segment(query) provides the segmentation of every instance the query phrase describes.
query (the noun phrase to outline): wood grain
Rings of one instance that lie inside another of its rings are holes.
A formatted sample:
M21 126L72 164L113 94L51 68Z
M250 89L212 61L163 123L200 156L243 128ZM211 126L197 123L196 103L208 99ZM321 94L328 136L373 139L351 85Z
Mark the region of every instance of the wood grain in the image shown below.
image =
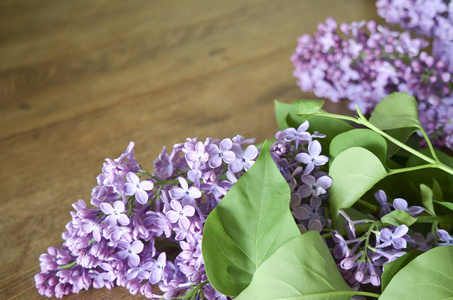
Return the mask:
M61 234L70 217L71 204L80 198L88 201L105 157L115 158L122 153L130 141L136 142L136 158L151 171L153 161L164 145L171 146L190 137L231 137L239 134L261 140L272 138L277 128L273 115L273 100L289 101L300 98L314 98L311 94L303 94L296 85L289 59L301 34L314 32L317 24L332 15L341 22L364 19L377 19L373 2L364 0L338 1L206 1L10 1L0 1L0 162L0 260L0 299L41 299L34 286L33 275L39 271L38 257L50 245L62 245ZM141 296L131 296L125 288L116 288L110 291L105 289L84 291L66 299L133 299ZM330 105L328 109L346 112L344 105Z

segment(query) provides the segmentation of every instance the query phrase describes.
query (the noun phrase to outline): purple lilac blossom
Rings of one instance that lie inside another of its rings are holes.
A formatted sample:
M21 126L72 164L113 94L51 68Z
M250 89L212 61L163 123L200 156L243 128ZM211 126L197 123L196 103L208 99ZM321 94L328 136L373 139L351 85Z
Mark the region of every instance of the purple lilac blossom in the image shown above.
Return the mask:
M450 235L446 230L440 229L441 230L437 230L437 234L441 242L442 243L438 243L439 246L452 245L453 245L453 236Z
M401 249L406 248L407 244L407 242L405 238L404 238L409 229L407 225L401 225L397 227L392 231L391 229L387 228L383 228L379 233L377 236L378 239L376 247L379 248L384 248L389 246L393 246L397 250Z
M141 204L146 204L146 203L148 199L148 195L147 191L151 191L154 186L153 182L148 180L144 180L140 182L140 180L138 176L134 173L130 172L126 175L127 181L125 185L125 194L129 196L135 195L135 199Z
M312 36L306 34L298 39L298 45L295 52L291 57L294 68L293 74L297 79L297 83L303 91L314 92L318 97L330 99L333 103L345 99L350 100L349 107L353 111L357 105L363 114L370 113L378 102L393 92L405 92L415 97L419 104L420 121L426 132L438 147L447 147L453 150L453 126L450 127L453 103L453 94L451 88L453 81L451 74L453 62L443 56L452 54L447 45L443 47L444 51L438 48L439 55L434 56L427 53L429 43L423 39L412 38L408 32L397 32L376 24L374 21L345 23L338 26L334 19L328 18L325 23L319 23L317 32Z
M134 144L130 143L126 151L116 159L106 159L101 173L97 178L98 185L92 191L91 203L95 208L88 208L82 199L74 203L71 221L65 226L67 231L62 234L64 242L60 248L50 247L40 258L41 272L35 276L36 287L41 295L60 298L70 293L78 293L81 289L121 286L126 287L132 295L139 293L148 298L169 298L184 294L197 285L204 286L200 290L207 299L232 299L214 290L207 280L201 250L201 239L206 218L241 175L253 165L259 151L254 145L247 145L256 141L238 135L231 139L213 140L209 138L203 143L194 138L188 138L185 143L175 144L169 156L165 146L154 163L156 173L150 174L141 168L134 156ZM325 214L326 208L321 206L327 197L331 179L319 170L319 164L314 164L312 172L304 175L314 178L307 184L301 177L304 164L294 159L298 153L308 153L301 145L324 135L317 133L311 136L307 131L309 123L305 123L294 132L303 139L292 138L278 141L280 147L273 146L272 156L288 182L294 197L298 197L297 203L293 202L292 210L305 208L309 218L297 222L300 228L321 231L329 222ZM162 239L181 248L172 261L157 247ZM312 191L308 197L303 198L296 192L304 185ZM313 154L321 149L309 152Z
M303 198L310 196L317 197L322 195L325 194L332 184L332 180L330 177L326 176L321 176L320 178L316 179L314 176L310 175L302 175L301 180L304 184L297 191L301 196Z
M232 140L228 138L223 140L219 143L218 147L216 144L212 143L207 146L207 151L211 157L210 156L209 163L210 167L215 168L220 166L222 162L222 160L227 164L228 164L232 163L235 159L236 158L234 153L231 149L233 145Z
M383 0L377 0L376 5L378 14L390 24L396 24L405 29L429 38L437 38L443 40L453 40L453 3L446 3L442 0L405 0L401 1Z
M295 141L295 148L298 149L299 143L304 141L308 141L310 138L311 134L305 131L308 129L309 125L308 121L306 121L300 125L297 129L293 128L288 128L283 131L285 135L284 139L288 142Z
M296 155L296 160L306 164L306 168L305 169L304 174L309 174L314 168L314 166L319 166L324 165L329 161L328 157L324 155L320 155L322 150L321 145L316 139L308 144L308 154L306 153L300 153Z

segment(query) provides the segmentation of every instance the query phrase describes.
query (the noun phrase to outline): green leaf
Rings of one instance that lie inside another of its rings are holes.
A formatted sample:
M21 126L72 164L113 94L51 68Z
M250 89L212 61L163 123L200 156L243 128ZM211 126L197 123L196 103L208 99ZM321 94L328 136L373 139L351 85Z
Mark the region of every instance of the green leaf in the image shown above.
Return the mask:
M392 278L379 299L381 300L398 299L417 299L424 300L453 299L453 246L441 246L432 249L418 256L411 261Z
M437 184L440 189L441 193L445 199L453 199L453 176L447 173L442 170L431 168L433 169L426 169L407 173L408 179L418 188L420 184L425 183L432 182L434 178L437 182ZM436 150L436 154L440 161L449 167L453 168L453 157L443 152ZM411 167L426 164L426 162L416 156L412 155L406 163L406 167ZM426 148L418 150L421 153L430 156L430 151ZM437 190L435 194L439 194L439 190Z
M442 189L439 183L436 179L433 179L433 190L432 188L433 194L433 199L435 199L439 201L443 201L443 196Z
M296 111L298 115L304 118L306 118L312 115L322 112L322 106L324 105L324 101L322 100L301 100L297 101L294 101L294 105L296 106Z
M435 215L433 203L433 192L429 187L424 184L421 184L420 187L422 199L422 203L428 213L432 215Z
M381 280L381 283L382 291L384 291L388 284L395 275L411 261L419 255L423 253L422 251L414 250L404 255L389 263L384 264L384 268Z
M295 115L296 108L291 104L280 102L276 100L274 102L274 109L277 122L279 130L282 130L291 127L287 124L286 119L287 117L292 111L294 115Z
M434 200L434 202L439 204L443 206L452 211L453 211L453 203L449 202L438 201Z
M205 224L203 235L202 250L207 275L210 282L216 290L226 295L235 296L248 286L256 269L283 244L289 240L300 235L300 231L295 223L289 208L290 194L290 188L275 164L265 143L260 155L255 163L237 182L217 206L209 215Z
M418 116L418 105L415 98L405 93L395 92L385 98L377 104L369 120L374 125L383 130L410 127L420 128L421 127Z
M331 159L330 162L332 163L337 156L344 151L350 148L355 147L361 147L366 149L372 152L379 158L382 163L385 163L386 158L387 144L386 140L382 136L375 132L371 130L367 129L353 129L335 136L331 142L329 150Z
M381 218L382 222L396 226L405 225L409 226L415 223L417 219L410 216L408 212L401 210L398 209L391 212L391 213L387 214Z
M341 299L350 299L351 297L360 293L351 289L343 279L327 247L318 232L310 231L298 237L291 240L285 244L263 263L254 274L252 282L236 299L241 300L260 299L258 300L277 299L330 299L334 300Z
M331 188L329 190L329 200L331 204L331 214L334 219L338 215L338 210L351 207L355 202L378 182L387 176L387 172L381 162L373 153L366 149L358 147L354 147L346 150L339 154L335 159L330 168L329 175L333 181Z
M399 128L388 130L385 132L388 134L399 141L403 143L406 143L409 138L413 133L417 131L417 129L412 127L408 128ZM387 140L387 159L393 156L400 149L401 148L390 141Z

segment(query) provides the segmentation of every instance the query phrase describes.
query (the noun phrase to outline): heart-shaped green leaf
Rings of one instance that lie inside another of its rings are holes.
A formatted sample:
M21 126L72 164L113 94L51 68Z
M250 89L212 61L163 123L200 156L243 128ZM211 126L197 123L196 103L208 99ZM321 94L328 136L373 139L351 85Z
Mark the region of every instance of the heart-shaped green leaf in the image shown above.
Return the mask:
M453 246L441 246L432 249L418 256L411 261L403 268L393 276L379 299L381 300L400 299L418 299L423 300L427 299L432 300L449 299L453 299Z
M415 98L405 93L395 92L386 97L377 104L369 120L372 124L383 130L410 127L420 128L421 127L418 116L418 105Z
M214 288L225 295L236 296L248 286L256 269L283 244L295 237L299 236L300 232L293 218L289 208L290 194L290 188L278 169L271 156L266 142L259 157L255 163L237 182L208 217L204 228L202 246L202 250L207 276Z
M384 291L388 284L395 275L411 261L419 255L423 253L422 251L414 250L402 256L391 262L384 265L384 270L382 275L381 282L382 291Z
M337 156L330 167L329 174L333 182L329 192L329 200L331 204L331 214L334 219L338 215L338 210L351 207L355 202L378 182L387 176L387 172L379 159L369 150L359 147L353 147L344 151Z
M285 244L279 249L260 266L255 273L251 284L235 299L240 300L260 299L258 300L284 299L329 299L333 300L348 299L360 293L351 289L343 279L327 247L317 231L309 231L298 237L291 240Z
M334 159L342 152L350 148L355 147L361 147L366 149L372 152L379 158L382 163L384 163L386 159L387 143L385 139L380 135L372 130L366 129L353 129L335 136L331 142L329 150L331 159L330 162L333 163Z

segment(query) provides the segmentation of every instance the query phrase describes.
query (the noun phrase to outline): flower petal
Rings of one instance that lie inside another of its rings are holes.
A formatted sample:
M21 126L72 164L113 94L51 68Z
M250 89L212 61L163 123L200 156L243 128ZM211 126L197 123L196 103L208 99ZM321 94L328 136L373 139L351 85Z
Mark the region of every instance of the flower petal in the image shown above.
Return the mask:
M166 216L168 220L169 221L171 222L169 223L174 223L178 222L179 218L180 218L180 214L172 210L171 210L167 212Z
M135 185L130 183L126 183L124 187L124 191L127 196L129 196L134 195L137 190L137 186Z
M407 201L401 198L395 198L393 202L393 205L395 209L398 209L402 210L407 211L408 207L408 205Z
M114 210L110 203L101 203L100 206L101 210L106 214L110 215L114 213Z
M233 151L227 151L223 153L223 159L226 164L230 164L231 163L235 160L236 156Z
M135 195L135 197L138 203L143 204L143 205L147 203L148 199L148 193L145 191L141 189L138 189Z
M127 260L129 266L134 267L138 266L140 262L140 257L135 253L130 253Z
M308 151L309 151L311 157L315 158L315 157L319 156L322 150L321 144L316 140L315 140L310 143L309 143L308 147Z
M138 176L134 173L132 172L130 172L126 174L127 181L136 186L138 185L140 180L139 180Z
M129 218L124 214L120 214L117 216L117 220L121 225L125 226L129 224L130 222Z
M228 138L226 138L222 140L219 145L220 150L223 152L227 151L231 149L233 144L232 145L232 140Z
M153 182L148 180L143 180L145 181L140 182L139 187L140 185L140 188L146 191L149 191L153 189L154 185L154 183Z

